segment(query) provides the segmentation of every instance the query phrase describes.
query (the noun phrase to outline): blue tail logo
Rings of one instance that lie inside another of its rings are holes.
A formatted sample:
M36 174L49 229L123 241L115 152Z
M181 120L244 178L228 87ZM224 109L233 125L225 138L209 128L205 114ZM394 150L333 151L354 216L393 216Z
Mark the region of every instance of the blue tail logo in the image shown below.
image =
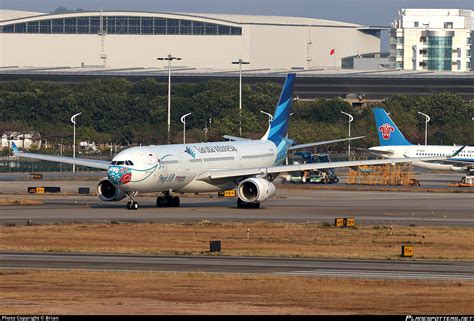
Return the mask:
M290 112L292 104L294 87L296 74L292 73L287 75L286 79L281 92L279 100L276 107L268 134L268 140L272 141L277 147L277 158L274 164L281 164L286 157L288 143L285 137L287 136L289 122Z
M386 112L383 108L374 108L373 112L375 119L380 146L408 145L412 145L404 136Z
M16 144L12 141L12 146L13 154L19 153L20 151Z

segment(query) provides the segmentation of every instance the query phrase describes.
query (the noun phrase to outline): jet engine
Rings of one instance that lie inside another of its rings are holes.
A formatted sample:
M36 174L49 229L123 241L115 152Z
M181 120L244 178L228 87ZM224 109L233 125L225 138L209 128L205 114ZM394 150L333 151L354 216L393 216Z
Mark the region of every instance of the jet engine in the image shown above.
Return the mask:
M416 162L412 164L414 165L414 166L431 170L453 171L463 172L464 171L463 167L455 166L448 164L431 163L425 162Z
M115 186L107 179L109 178L104 178L98 183L97 188L97 194L99 199L103 201L117 201L121 200L126 197L126 193Z
M276 192L276 188L274 184L263 178L248 178L241 182L238 187L238 195L241 200L245 202L255 203L256 202L262 202L273 196Z

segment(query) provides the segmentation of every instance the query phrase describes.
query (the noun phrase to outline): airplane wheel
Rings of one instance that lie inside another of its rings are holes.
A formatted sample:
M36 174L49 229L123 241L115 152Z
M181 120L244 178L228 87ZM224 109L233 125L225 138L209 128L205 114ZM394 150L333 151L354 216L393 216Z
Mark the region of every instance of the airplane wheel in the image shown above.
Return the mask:
M130 210L137 210L139 207L138 202L134 201L131 201L127 202L127 209Z
M260 208L260 203L253 203L242 201L239 197L237 200L237 207L240 208L256 208L256 209Z
M173 197L171 195L167 195L164 197L165 203L165 207L173 207Z
M165 198L160 196L161 197L157 197L156 206L159 207L164 207L166 206L166 202Z
M175 207L179 207L180 205L180 198L176 196L172 198L172 206Z
M133 210L137 210L139 207L138 202L132 202L132 208Z

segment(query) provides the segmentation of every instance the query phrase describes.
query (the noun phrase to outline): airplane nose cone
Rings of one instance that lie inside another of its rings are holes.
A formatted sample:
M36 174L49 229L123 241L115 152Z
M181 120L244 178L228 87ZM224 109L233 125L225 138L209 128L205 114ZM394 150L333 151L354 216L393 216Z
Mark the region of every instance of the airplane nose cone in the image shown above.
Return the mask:
M131 169L125 167L119 166L110 166L107 172L107 176L110 181L115 185L123 185L128 183L131 181L132 175Z

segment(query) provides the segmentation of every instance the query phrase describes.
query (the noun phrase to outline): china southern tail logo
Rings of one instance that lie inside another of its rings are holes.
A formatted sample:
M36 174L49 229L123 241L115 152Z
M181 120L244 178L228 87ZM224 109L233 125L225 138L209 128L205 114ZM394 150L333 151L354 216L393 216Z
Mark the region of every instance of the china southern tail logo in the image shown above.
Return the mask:
M382 125L377 129L382 133L382 136L385 141L386 140L390 139L391 133L394 132L394 129L390 124L386 123Z

